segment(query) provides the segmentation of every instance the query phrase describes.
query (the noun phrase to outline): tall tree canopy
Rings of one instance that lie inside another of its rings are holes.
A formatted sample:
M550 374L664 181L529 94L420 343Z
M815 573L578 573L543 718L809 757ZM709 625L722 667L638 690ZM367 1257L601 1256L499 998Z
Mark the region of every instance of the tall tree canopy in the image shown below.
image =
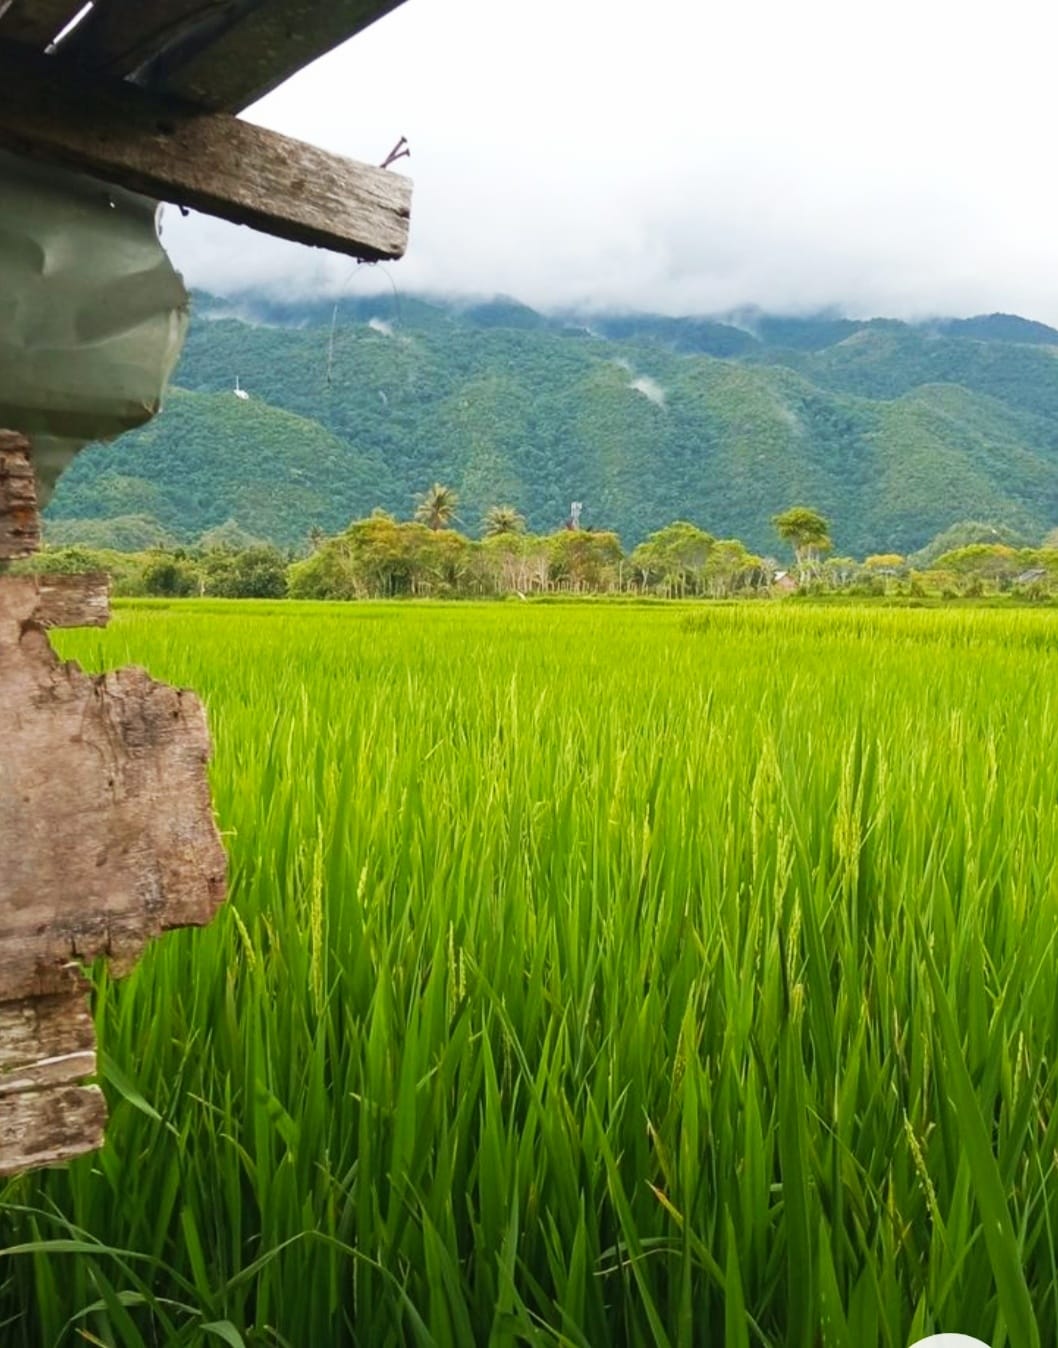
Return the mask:
M833 549L833 544L829 534L829 523L821 513L811 507L796 505L772 517L772 522L780 538L792 546L802 579L816 568L821 557Z

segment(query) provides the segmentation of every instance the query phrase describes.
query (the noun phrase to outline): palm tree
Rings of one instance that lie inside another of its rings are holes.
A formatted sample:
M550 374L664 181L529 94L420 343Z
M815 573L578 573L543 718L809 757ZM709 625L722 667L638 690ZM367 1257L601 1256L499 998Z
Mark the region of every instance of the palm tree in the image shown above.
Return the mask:
M485 536L490 537L508 534L519 534L524 532L526 527L526 520L517 509L510 505L496 505L489 508L484 517L483 523Z
M454 489L435 482L429 490L416 497L415 519L426 524L434 531L449 527L456 518L455 513L459 498Z

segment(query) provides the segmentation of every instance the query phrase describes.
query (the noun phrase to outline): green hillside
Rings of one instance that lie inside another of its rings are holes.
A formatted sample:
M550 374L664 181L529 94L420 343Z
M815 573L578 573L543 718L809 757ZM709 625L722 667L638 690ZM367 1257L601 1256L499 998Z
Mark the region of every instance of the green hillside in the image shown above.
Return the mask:
M830 516L840 552L911 551L960 518L986 520L1032 536L1058 523L1058 331L1005 315L911 326L881 319L863 323L828 315L798 320L744 312L728 320L625 316L541 315L510 299L463 305L394 297L288 306L253 298L231 303L200 296L175 388L163 413L149 427L83 453L61 481L47 515L56 538L105 537L109 520L122 537L162 534L189 541L226 524L285 546L299 547L314 526L331 532L377 505L407 516L415 493L439 479L459 490L461 523L473 532L488 505L510 501L542 532L561 524L573 499L584 501L586 524L616 530L628 546L675 518L689 518L721 536L740 536L755 550L775 550L769 516L796 500L810 501ZM233 397L236 376L252 397Z

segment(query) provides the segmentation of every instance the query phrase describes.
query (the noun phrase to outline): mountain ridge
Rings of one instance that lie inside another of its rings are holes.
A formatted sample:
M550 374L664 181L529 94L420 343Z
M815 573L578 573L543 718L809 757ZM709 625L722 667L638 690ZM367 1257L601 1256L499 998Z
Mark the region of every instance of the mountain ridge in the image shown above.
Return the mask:
M794 501L808 501L828 514L841 552L911 551L960 518L988 519L1027 535L1041 535L1058 520L1058 330L1011 314L907 322L823 314L795 317L741 310L726 316L673 318L653 314L540 313L507 297L442 302L393 293L331 300L280 301L261 295L195 296L195 317L168 406L148 427L83 453L60 482L47 515L68 539L85 520L96 537L107 520L143 519L184 542L229 523L251 535L296 548L314 527L332 533L376 505L407 516L416 493L439 478L460 491L462 521L472 532L488 505L510 501L542 532L561 524L573 499L585 501L585 522L618 531L629 547L674 518L688 517L717 535L740 536L757 551L775 551L769 517ZM250 399L231 397L237 375Z

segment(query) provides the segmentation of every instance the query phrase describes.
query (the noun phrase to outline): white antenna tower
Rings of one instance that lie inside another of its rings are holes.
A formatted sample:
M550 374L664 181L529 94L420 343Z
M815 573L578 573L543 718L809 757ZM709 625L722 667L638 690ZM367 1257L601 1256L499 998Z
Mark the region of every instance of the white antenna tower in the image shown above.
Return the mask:
M249 400L250 395L247 391L241 388L240 383L239 376L236 377L235 387L233 391L236 397L241 400Z
M583 508L583 503L578 501L571 502L571 527L576 530L580 528L580 519Z

